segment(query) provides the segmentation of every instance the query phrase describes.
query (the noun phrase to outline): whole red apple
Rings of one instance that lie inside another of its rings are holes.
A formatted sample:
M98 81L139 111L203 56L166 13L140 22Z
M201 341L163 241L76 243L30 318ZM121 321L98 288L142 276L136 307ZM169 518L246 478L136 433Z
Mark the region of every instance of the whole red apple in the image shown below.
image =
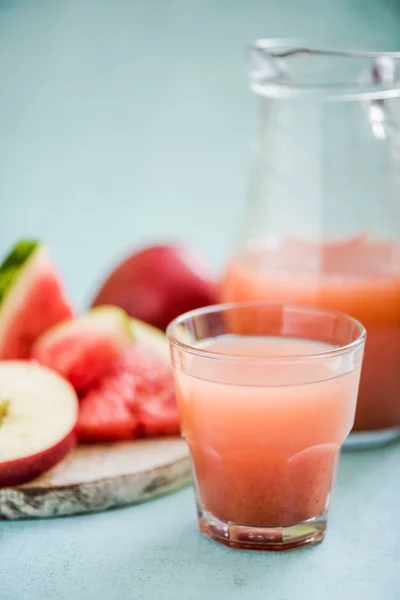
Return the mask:
M172 319L187 311L209 305L217 302L217 285L210 268L202 257L192 248L183 244L157 245L145 248L131 255L118 265L105 282L93 301L93 306L108 304L119 306L131 316L164 330Z

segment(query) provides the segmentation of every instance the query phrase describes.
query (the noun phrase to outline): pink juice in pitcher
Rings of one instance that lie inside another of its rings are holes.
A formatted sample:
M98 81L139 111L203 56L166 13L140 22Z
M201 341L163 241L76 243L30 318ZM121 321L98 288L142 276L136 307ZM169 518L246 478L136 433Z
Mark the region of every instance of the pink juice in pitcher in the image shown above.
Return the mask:
M285 40L259 39L248 47L249 85L258 104L257 128L253 140L245 207L235 237L235 247L226 264L220 299L224 302L260 301L293 303L340 311L359 320L365 325L368 335L354 427L345 446L364 448L385 444L400 437L400 222L399 179L400 81L398 74L400 55L342 48L338 51Z
M230 262L222 285L221 296L222 301L231 302L255 301L286 302L317 306L340 311L360 320L367 329L367 339L354 427L353 431L370 431L400 427L400 244L375 243L361 237L345 243L319 245L303 242L287 241L278 248L264 246L257 248Z

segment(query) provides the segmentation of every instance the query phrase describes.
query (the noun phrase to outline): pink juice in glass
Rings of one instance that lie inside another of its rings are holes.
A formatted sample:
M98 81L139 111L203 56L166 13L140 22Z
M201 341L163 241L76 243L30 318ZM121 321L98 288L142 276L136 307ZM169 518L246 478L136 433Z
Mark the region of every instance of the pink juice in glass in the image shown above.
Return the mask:
M191 451L201 509L224 523L234 523L252 527L288 527L322 515L327 507L339 449L353 426L360 371L360 363L351 370L344 366L345 357L311 359L302 362L301 357L332 351L336 346L324 342L284 337L225 335L200 342L197 347L211 352L250 359L236 364L215 360L205 360L195 354L188 356L185 370L175 369L176 384L182 431ZM278 357L276 361L263 365L257 364L257 357ZM291 362L279 362L279 357L293 357Z

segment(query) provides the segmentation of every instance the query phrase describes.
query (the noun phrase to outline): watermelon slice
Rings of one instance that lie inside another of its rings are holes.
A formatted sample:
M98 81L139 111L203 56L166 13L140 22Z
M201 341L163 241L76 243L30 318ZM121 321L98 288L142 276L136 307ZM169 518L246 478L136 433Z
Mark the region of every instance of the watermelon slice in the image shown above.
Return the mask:
M133 339L133 335L130 320L124 311L116 307L104 307L94 309L79 317L64 322L47 331L37 340L32 349L31 356L41 364L50 368L57 372L70 382L77 391L89 388L107 372L125 349L131 346Z
M64 294L60 279L51 261L47 248L39 242L26 240L17 244L0 266L0 359L23 359L29 357L32 345L39 335L52 326L72 316L72 309Z
M179 433L179 421L171 368L167 362L151 349L136 342L115 362L112 370L92 389L82 398L78 426L78 434L81 442L95 442L123 440L141 436L170 435Z
M140 434L149 436L156 435L174 434L179 432L179 424L172 372L169 363L163 360L151 349L140 344L136 344L126 351L114 369L122 374L128 373L134 378L135 384L134 394L126 398L127 404L138 417L140 425Z
M91 443L129 440L135 437L138 431L139 423L133 411L128 408L126 397L131 398L134 393L134 383L131 377L122 374L118 377L106 376L97 386L88 392L81 400L78 423L78 435L81 442Z
M147 436L155 436L179 434L179 420L175 393L173 389L163 391L150 395L143 399L139 402L137 414L142 435Z

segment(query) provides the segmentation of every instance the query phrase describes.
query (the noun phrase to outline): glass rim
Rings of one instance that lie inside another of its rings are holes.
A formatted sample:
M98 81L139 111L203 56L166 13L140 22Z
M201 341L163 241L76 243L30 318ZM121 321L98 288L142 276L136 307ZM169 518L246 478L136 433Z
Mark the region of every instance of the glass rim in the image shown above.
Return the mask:
M319 94L326 99L359 100L394 98L400 96L400 78L389 82L368 82L326 83L311 84L274 80L269 81L267 76L265 81L260 82L256 74L259 70L250 68L251 89L259 95L269 97L289 97L301 95ZM259 52L273 59L288 58L297 54L305 54L317 56L368 59L375 60L377 65L379 59L387 59L400 60L400 51L352 49L349 43L345 49L339 49L333 45L326 45L318 44L307 38L259 38L246 46L247 52L251 54ZM285 52L279 54L275 53L280 49Z
M344 355L356 350L364 344L367 336L366 328L360 321L342 312L308 305L280 302L240 302L236 303L230 303L216 304L196 309L183 313L170 322L166 330L166 335L171 346L175 347L187 353L205 358L243 363L249 362L262 364L303 362L311 359L315 360L331 358ZM274 308L279 307L303 312L308 314L317 313L332 317L338 318L355 326L359 332L355 340L347 344L321 352L304 354L259 356L231 354L227 352L215 352L180 341L176 335L177 328L189 320L199 316L224 312L234 309Z

